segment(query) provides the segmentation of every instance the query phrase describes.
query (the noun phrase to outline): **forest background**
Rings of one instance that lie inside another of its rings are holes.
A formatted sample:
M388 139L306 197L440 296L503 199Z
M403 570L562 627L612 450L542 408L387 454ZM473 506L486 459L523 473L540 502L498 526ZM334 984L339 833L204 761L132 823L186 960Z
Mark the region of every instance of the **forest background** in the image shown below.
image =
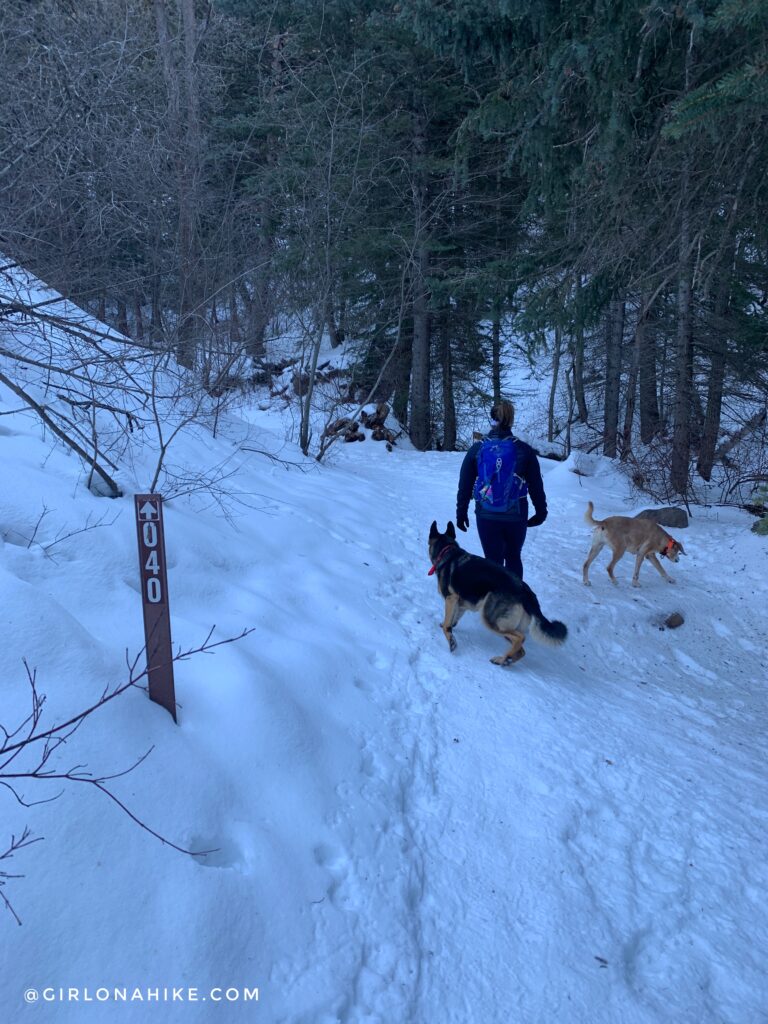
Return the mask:
M456 410L500 396L509 345L552 374L546 436L563 455L576 446L622 460L636 485L659 497L697 499L715 479L720 501L753 502L766 481L767 307L768 6L760 0L641 3L630 0L439 0L327 0L8 0L0 27L0 239L4 271L23 266L151 355L173 361L208 397L281 379L269 342L288 331L296 341L292 391L301 409L300 444L319 455L309 416L322 338L337 346L354 339L353 359L338 386L338 406L387 401L416 448L453 450L463 443ZM17 381L51 371L42 354L4 343L4 376L23 400L40 403ZM3 297L0 321L45 323L49 310L19 294ZM63 398L69 416L84 404L76 385ZM79 356L64 369L71 383L89 362Z

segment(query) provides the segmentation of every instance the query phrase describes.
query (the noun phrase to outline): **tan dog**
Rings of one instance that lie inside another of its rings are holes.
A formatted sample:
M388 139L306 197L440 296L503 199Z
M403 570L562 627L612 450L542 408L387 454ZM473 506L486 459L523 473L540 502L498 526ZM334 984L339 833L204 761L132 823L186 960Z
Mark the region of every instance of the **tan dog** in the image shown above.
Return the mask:
M611 516L601 522L593 518L594 505L590 500L584 518L587 523L595 527L591 549L583 566L583 583L589 587L588 569L597 555L607 543L611 548L613 556L607 568L612 584L619 584L612 572L615 566L627 551L637 555L632 582L632 586L639 587L638 576L643 560L647 558L669 584L676 582L665 572L656 555L661 555L676 563L680 554L685 554L682 544L672 538L657 524L650 520L619 516Z

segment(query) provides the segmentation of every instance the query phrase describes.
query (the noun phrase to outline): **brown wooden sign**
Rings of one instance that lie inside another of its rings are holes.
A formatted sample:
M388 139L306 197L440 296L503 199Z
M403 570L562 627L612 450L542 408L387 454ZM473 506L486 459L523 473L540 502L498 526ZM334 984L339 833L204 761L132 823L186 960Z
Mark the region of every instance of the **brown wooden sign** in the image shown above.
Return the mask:
M176 721L176 709L167 578L163 526L162 496L158 494L135 495L135 504L138 540L149 692L150 699L166 708Z

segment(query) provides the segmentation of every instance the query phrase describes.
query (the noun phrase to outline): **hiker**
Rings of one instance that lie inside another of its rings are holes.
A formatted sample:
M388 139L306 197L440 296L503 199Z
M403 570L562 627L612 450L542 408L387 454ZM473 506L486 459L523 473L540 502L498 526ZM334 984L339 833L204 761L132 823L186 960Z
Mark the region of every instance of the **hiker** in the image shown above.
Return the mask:
M459 530L466 531L469 526L468 510L470 498L474 496L477 529L485 557L507 568L522 579L523 575L521 552L528 527L540 526L547 518L547 507L539 463L535 451L527 444L513 436L511 430L514 419L514 406L506 399L492 405L490 416L494 424L485 438L473 444L463 460L458 487L456 523ZM529 518L528 495L533 505L535 514Z

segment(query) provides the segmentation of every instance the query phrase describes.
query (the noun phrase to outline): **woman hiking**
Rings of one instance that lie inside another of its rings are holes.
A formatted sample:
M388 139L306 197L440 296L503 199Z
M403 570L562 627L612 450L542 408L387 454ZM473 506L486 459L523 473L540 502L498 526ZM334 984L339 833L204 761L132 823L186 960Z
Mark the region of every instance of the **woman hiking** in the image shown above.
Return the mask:
M477 529L485 558L505 567L522 579L523 575L521 552L528 527L540 526L547 518L547 507L539 463L535 451L529 445L513 436L514 406L506 399L492 405L490 416L494 424L484 439L474 443L463 460L458 487L456 520L458 529L465 531L469 528L468 510L470 498L474 497ZM535 514L529 518L528 496L532 502Z

